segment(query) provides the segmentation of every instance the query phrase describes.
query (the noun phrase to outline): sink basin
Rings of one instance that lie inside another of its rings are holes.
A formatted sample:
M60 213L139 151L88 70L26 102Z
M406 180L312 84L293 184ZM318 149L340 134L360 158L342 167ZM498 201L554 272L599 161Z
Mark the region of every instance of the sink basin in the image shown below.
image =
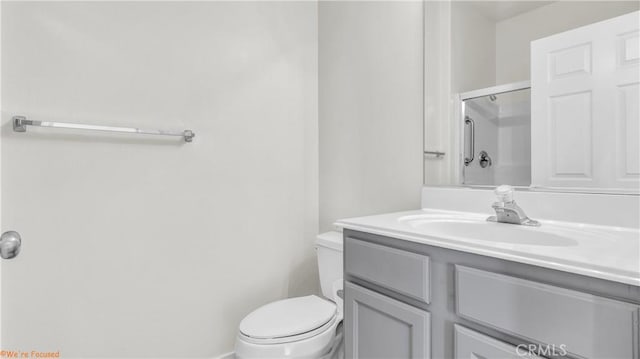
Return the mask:
M562 247L578 245L578 240L592 233L555 226L549 224L539 227L533 227L509 224L490 222L480 219L446 218L399 219L411 227L437 237L453 237L464 240L499 242L512 244L538 246L557 246Z
M487 222L490 212L482 213L427 209L399 212L341 220L336 224L346 229L399 239L457 251L461 251L594 277L640 286L640 230L634 227L619 227L585 223L560 221L536 218L542 224L538 227L492 222Z

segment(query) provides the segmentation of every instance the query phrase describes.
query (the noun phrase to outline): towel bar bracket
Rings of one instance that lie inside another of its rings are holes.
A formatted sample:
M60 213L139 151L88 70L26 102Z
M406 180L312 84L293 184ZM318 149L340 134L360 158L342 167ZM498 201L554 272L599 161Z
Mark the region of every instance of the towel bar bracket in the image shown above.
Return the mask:
M26 118L23 116L15 116L12 118L13 122L13 128L14 132L26 132Z
M194 137L195 137L195 133L191 130L184 130L183 134L185 142L192 142Z

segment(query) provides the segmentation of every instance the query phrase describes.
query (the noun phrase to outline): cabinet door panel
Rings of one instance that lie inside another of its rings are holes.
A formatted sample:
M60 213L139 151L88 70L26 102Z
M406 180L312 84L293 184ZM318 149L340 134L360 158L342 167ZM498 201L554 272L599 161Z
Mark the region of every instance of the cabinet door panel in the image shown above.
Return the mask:
M345 349L347 358L430 358L430 317L429 313L354 284L346 281L345 286Z
M397 249L347 237L345 241L345 269L348 274L370 282L426 303L430 303L430 262L428 256Z
M594 359L637 358L638 347L639 313L640 308L636 305L518 278L457 265L456 270L456 308L459 316L533 342L544 343L557 346L564 345L567 351L581 357Z
M489 359L542 359L544 358L529 353L526 346L518 347L503 342L472 330L456 324L454 327L455 353L455 359L474 359L478 358ZM558 349L558 354L567 354Z

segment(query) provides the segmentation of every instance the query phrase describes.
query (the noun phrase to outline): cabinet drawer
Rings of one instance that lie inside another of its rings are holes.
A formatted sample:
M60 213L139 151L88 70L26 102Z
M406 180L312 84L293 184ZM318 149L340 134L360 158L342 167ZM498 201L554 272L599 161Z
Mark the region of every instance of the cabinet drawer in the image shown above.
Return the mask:
M571 290L456 265L456 307L458 314L462 317L525 339L532 342L565 347L568 352L586 358L637 358L639 323L638 325L639 306Z
M345 282L345 352L346 358L401 358L424 359L430 358L430 314L427 312L352 283Z
M518 347L503 342L488 336L456 324L454 328L455 354L455 359L483 358L494 359L542 359L542 357L530 354L526 346ZM560 355L565 354L559 349L555 352Z
M430 264L428 256L400 250L347 237L345 241L345 270L347 274L364 280L426 303L430 303L430 285L429 281L430 271Z

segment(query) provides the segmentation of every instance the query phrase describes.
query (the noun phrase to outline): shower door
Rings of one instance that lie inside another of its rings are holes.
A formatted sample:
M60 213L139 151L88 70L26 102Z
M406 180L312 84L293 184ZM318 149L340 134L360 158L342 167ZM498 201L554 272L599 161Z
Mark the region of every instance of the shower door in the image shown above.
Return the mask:
M462 172L463 185L497 185L506 184L520 186L529 186L531 182L531 132L530 91L527 84L521 83L479 90L467 93L461 95L463 110L461 121L463 146Z

